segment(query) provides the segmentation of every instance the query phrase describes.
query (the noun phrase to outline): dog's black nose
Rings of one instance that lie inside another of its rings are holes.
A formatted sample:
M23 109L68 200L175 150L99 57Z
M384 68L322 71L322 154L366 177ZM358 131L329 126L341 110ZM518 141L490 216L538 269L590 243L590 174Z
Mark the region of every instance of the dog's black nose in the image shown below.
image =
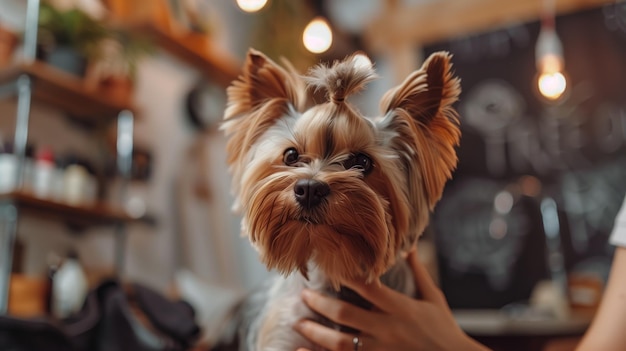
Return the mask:
M296 182L294 188L295 198L301 206L308 209L312 208L318 205L324 197L326 197L330 192L330 188L328 184L324 182L312 179L301 179Z

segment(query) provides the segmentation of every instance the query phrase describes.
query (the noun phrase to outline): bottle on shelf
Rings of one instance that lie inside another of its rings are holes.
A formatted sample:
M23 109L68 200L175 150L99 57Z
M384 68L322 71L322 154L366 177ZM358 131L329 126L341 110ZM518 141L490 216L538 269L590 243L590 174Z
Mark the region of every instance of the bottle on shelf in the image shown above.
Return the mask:
M32 191L35 196L46 199L50 199L54 197L55 178L58 177L59 172L56 166L52 149L49 147L44 146L44 147L39 148L35 156L33 171Z
M51 277L52 283L50 307L53 316L60 319L66 318L78 312L81 308L84 302L88 292L88 281L76 251L71 250L63 260L58 267L56 267Z

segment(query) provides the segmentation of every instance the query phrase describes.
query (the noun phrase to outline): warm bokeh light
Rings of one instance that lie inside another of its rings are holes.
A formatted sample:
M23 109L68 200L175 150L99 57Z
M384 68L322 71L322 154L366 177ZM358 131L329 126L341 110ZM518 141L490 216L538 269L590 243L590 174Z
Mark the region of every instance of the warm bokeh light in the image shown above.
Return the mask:
M303 42L306 49L313 53L319 54L328 50L332 44L333 37L332 36L332 31L327 21L321 17L316 17L307 25L303 33Z
M544 73L539 76L538 80L538 84L539 92L545 97L551 100L556 100L560 98L565 91L567 84L565 76L560 72L555 72L551 73Z
M563 95L567 87L567 83L564 74L564 61L562 44L555 30L554 25L551 21L546 21L547 24L542 25L536 45L536 59L538 74L537 82L539 91L542 96L549 100L556 101Z
M256 12L260 10L267 4L267 0L237 0L237 5L238 3L239 8L246 12Z
M494 208L496 212L500 214L505 215L509 213L513 207L515 200L512 194L508 191L500 191L494 199Z

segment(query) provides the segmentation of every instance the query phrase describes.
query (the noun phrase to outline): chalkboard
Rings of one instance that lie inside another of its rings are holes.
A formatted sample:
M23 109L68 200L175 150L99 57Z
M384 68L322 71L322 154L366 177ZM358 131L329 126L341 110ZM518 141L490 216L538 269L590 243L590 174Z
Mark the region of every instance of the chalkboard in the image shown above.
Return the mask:
M441 49L452 52L455 71L461 77L463 92L457 105L460 112L463 137L458 151L459 165L434 212L430 227L437 244L442 288L453 308L496 308L528 299L532 289L539 280L587 269L606 275L613 249L607 242L616 215L626 192L626 5L624 2L556 18L556 31L562 40L568 89L559 102L550 102L541 97L536 88L535 44L540 28L539 22L529 23L433 45L425 49L427 54Z

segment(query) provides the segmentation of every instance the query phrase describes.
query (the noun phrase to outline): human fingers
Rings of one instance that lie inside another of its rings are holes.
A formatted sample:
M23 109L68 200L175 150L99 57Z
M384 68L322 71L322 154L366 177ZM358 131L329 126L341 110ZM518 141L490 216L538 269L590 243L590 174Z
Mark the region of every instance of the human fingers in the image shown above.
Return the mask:
M378 281L367 283L360 281L346 281L342 283L347 287L353 290L365 299L369 301L380 310L388 313L402 309L406 302L407 296L399 292L392 289Z
M355 336L339 332L309 320L300 320L292 327L300 334L310 341L330 351L354 351L354 340ZM362 335L358 337L362 341ZM307 350L302 348L301 350Z
M379 325L380 321L380 317L374 312L366 310L349 303L333 298L332 298L311 290L306 289L302 291L302 298L309 308L338 324L346 326L369 333Z
M411 268L418 289L421 295L423 300L447 304L444 295L436 284L423 264L420 262L416 251L411 251L407 257L408 264Z

